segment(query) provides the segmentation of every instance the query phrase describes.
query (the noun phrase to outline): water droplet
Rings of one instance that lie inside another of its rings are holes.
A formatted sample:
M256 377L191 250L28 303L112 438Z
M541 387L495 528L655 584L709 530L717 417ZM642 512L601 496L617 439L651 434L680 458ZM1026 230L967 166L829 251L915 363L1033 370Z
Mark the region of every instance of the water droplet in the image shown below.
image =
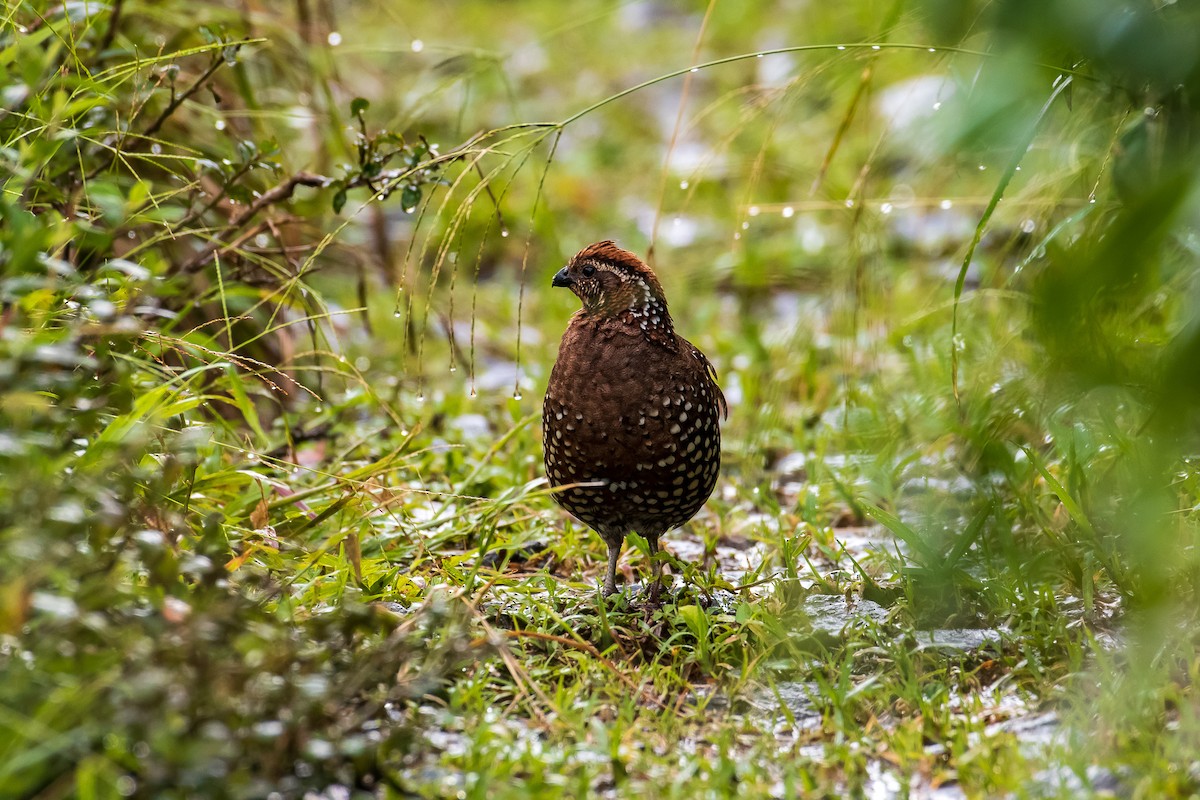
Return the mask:
M425 46L423 40L419 39L414 39L411 43L411 50L415 53L422 52Z
M844 46L837 46L837 50L842 51L846 50L846 47Z
M500 234L502 238L506 238L509 236L509 232L506 228L501 230Z
M928 52L932 52L930 53L936 52L936 48L932 47L928 47Z
M758 216L760 213L760 208L757 206L751 206L749 209L749 216Z
M987 169L986 165L981 164L977 167L979 171L984 171Z
M794 214L794 208L790 206L787 206L782 209L782 216L786 218L791 218Z
M135 231L130 230L127 234L127 238L131 239L135 239L136 235Z
M449 366L449 373L453 373L457 372L457 367L454 363Z
M473 385L470 389L469 393L469 397L474 398L478 395L476 395L476 390L474 386Z
M151 147L151 152L156 155L161 154L162 148L160 144L154 143Z
M421 393L418 393L415 399L418 404L423 404L425 401L425 397L422 391Z
M270 237L265 233L260 233L255 236L255 243L259 248L264 248L268 245L270 241Z
M399 309L395 309L393 312L393 317L396 318L400 318L402 315L402 311Z
M694 67L690 69L691 74L692 73L694 73L698 72L698 68L696 67Z
M940 109L942 105L942 101L938 101L934 103L933 102L932 109L936 111Z
M764 57L764 55L760 53L760 54L755 55L757 56L755 57L760 59Z
M1090 195L1089 200L1088 199L1089 204L1094 204L1097 202L1096 198L1093 194L1091 197Z
M1032 233L1036 228L1036 221L1030 218L1024 220L1021 224L1021 228L1022 232L1027 233Z
M215 121L214 126L216 130L221 131L226 130L226 123L223 119L219 119Z
M877 51L881 49L879 45L873 45L871 49Z
M685 180L682 180L679 185L681 190L685 190L689 188L689 181Z
M1021 171L1021 166L1016 166L1015 169L1015 171Z
M735 240L739 240L740 238L740 234L739 232L735 232L733 237Z
M333 47L339 46L343 40L342 35L338 31L333 31L328 34L327 39L328 44Z
M741 226L743 230L745 230L749 228L749 222L745 221L744 221Z
M845 207L849 208L853 208L854 206L854 200L852 199L846 199L844 202Z
M893 209L893 204L889 202L885 202L880 205L880 209L881 213L886 215L891 213Z
M523 395L518 391L513 394L513 399L519 401L523 399Z
M953 204L951 200L947 199L943 199L939 204L939 207L943 210L949 210Z

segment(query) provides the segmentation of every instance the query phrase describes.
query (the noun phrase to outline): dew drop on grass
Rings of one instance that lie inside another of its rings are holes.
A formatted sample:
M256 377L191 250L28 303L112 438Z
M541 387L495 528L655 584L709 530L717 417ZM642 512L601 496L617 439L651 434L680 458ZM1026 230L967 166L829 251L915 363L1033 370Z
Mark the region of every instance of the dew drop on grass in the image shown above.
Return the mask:
M759 216L761 209L757 206L751 206L749 209L749 216Z
M507 228L501 230L500 234L502 238L506 238L509 236L509 232Z
M1024 220L1021 224L1021 231L1027 234L1032 233L1036 228L1036 223L1033 219L1029 218Z
M216 130L221 131L225 130L226 126L226 122L222 119L215 120L214 126Z
M745 230L749 228L749 222L745 221L744 221L741 226L743 230Z
M449 366L449 372L452 373L456 373L457 371L457 367L454 363Z
M853 208L854 206L854 200L852 199L846 199L844 202L845 207L848 208Z
M782 208L782 216L786 218L791 218L794 214L794 208L790 206Z
M411 43L411 48L413 52L417 53L422 52L424 48L424 44L423 40L419 39L414 39Z
M679 185L681 190L685 190L689 188L689 181L685 180L682 180Z
M846 47L844 46L837 46L837 50L842 51L846 50Z
M333 47L337 47L343 42L343 38L339 31L333 31L328 34L327 39L328 44Z
M939 205L941 209L945 210L949 210L953 205L952 201L948 199L943 199Z
M523 399L523 395L518 391L513 394L513 399L519 401Z
M891 213L893 209L893 204L889 202L885 202L880 205L880 210L882 214L886 215Z

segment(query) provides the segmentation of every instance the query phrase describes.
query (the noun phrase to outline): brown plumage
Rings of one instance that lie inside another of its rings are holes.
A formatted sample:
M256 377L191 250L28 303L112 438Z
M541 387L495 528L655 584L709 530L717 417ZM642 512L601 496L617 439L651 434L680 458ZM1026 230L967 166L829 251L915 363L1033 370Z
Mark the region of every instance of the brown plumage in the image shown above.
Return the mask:
M632 530L647 539L652 554L656 554L660 535L687 522L712 494L720 467L720 434L718 416L728 412L712 366L699 349L675 333L661 285L651 269L635 255L606 240L582 249L554 277L552 285L570 288L582 301L583 307L573 316L562 339L544 401L543 435L547 478L553 487L570 486L554 495L558 503L597 532L609 546L604 594L614 593L616 565L625 535ZM661 563L655 558L651 598L657 598Z

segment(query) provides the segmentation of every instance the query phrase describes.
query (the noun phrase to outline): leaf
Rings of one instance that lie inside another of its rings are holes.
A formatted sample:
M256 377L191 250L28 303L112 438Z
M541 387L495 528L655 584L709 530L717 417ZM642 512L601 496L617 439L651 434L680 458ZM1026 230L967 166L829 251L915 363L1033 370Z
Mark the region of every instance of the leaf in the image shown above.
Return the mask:
M345 188L340 188L334 195L332 201L332 208L335 213L340 213L347 200L347 193Z
M422 192L419 186L413 185L407 185L403 190L401 196L401 205L407 211L414 209L420 203L422 196Z
M927 543L922 535L906 524L897 516L871 503L865 501L861 504L866 514L916 550L923 556L927 564L934 564L942 561L936 550Z
M259 502L250 516L251 526L255 529L260 529L265 527L269 519L268 504L265 495Z
M365 111L369 110L370 102L366 98L360 97L356 97L351 102L350 107L350 111L353 116L361 118Z

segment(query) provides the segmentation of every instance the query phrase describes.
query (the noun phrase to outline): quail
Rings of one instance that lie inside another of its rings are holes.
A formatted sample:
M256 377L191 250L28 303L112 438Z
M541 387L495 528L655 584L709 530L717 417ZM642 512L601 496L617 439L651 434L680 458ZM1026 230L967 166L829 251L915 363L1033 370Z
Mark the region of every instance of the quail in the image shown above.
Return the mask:
M650 587L650 602L658 602L661 568L657 554L659 536L691 519L712 493L720 468L720 418L729 414L712 365L699 349L675 332L661 284L651 268L635 255L607 240L585 247L553 276L552 286L569 288L583 302L564 333L548 383L543 410L544 461L548 479L558 504L598 533L609 549L603 591L606 596L616 591L616 567L625 535L632 531L646 538L652 558L654 580Z

